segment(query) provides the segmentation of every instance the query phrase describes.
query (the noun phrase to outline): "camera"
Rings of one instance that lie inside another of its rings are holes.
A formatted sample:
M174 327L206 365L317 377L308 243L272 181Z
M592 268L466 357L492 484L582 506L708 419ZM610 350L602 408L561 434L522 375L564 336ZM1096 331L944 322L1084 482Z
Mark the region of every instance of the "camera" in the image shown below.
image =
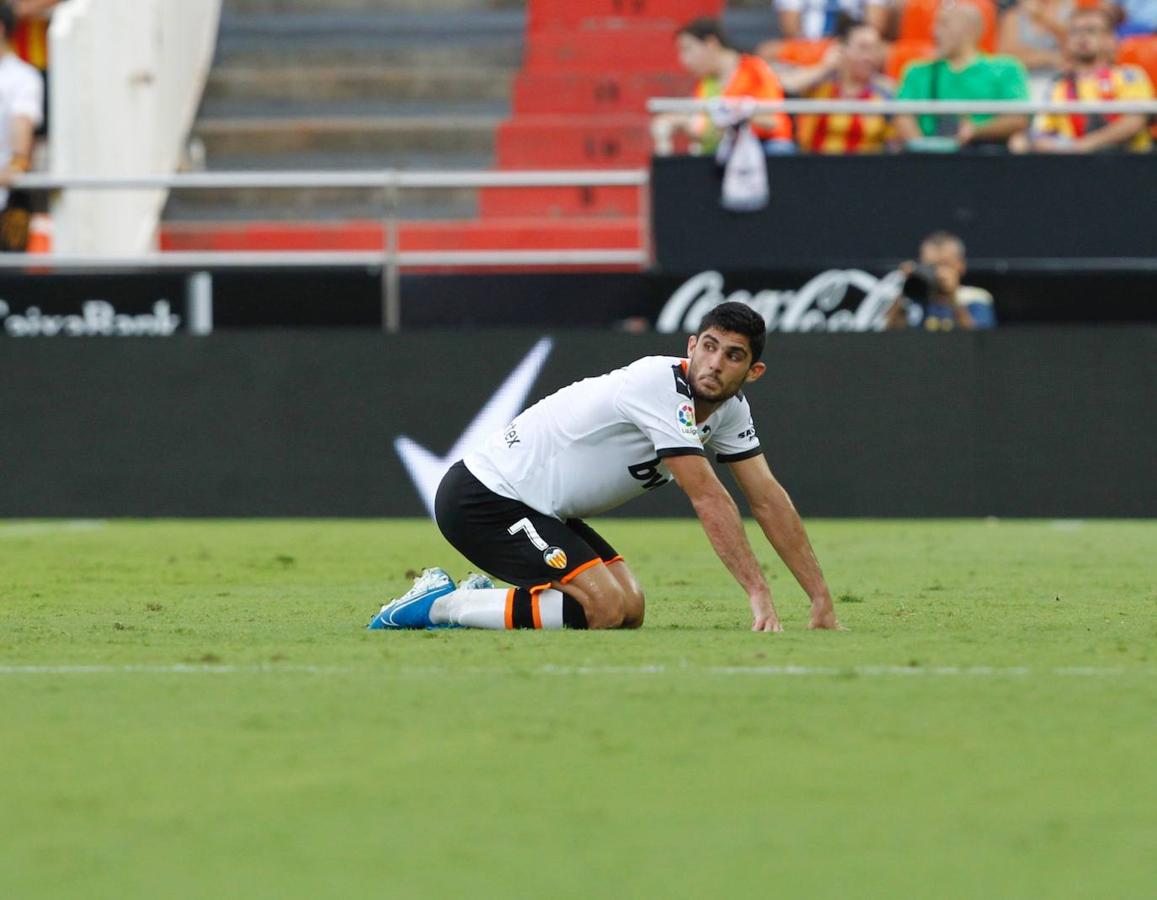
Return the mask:
M935 267L928 265L916 265L912 270L903 283L902 291L904 296L916 303L926 303L940 293L939 280Z

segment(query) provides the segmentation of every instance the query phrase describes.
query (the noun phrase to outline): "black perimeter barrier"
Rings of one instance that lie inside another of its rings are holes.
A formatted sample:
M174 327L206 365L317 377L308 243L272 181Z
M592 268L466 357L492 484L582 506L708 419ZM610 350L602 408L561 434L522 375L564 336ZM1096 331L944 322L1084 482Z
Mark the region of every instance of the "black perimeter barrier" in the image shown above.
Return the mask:
M888 266L840 266L748 271L721 270L714 266L681 274L654 272L409 274L402 277L402 324L404 329L595 328L625 324L667 332L692 330L707 308L731 298L750 304L765 317L771 332L879 330L898 285ZM171 337L191 330L190 285L201 273L139 272L114 274L0 274L0 344L10 340L118 336ZM212 332L275 328L383 330L381 271L357 269L262 270L206 272L211 300L202 320ZM1143 261L1099 271L1009 270L1002 266L972 264L964 282L991 291L1000 326L1078 323L1157 322L1157 262L1146 270Z
M393 443L404 434L436 456L445 455L475 416L544 336L541 331L423 332L388 338L368 332L250 332L151 340L13 340L0 347L0 517L233 516L416 516L425 510ZM806 516L1153 516L1157 511L1157 480L1154 476L1157 328L1107 326L1095 329L1046 327L985 333L768 336L766 377L747 392L768 459ZM585 332L560 333L527 389L526 403L584 376L598 374L650 354L680 354L685 337ZM621 510L626 515L691 515L690 506L677 487L669 484Z
M1012 270L1027 260L1047 260L1059 268L1082 269L1081 261L1157 257L1157 154L1082 157L1049 155L909 154L895 156L779 157L768 159L771 205L759 213L732 214L720 208L720 173L712 159L683 157L655 158L652 169L654 243L660 269L670 273L712 268L726 271L841 266L881 267L913 254L922 236L943 228L963 237L972 260L1007 260Z

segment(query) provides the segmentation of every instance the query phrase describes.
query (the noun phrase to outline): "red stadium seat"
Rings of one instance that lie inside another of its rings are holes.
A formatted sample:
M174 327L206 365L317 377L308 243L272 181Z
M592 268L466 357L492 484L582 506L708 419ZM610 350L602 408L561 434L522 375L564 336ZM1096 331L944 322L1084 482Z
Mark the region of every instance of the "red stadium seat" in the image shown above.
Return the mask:
M926 41L915 41L901 40L896 42L889 47L885 65L885 73L891 78L899 82L902 77L905 67L911 62L932 57L935 53L935 45Z
M1146 70L1152 83L1157 87L1157 35L1150 36L1137 36L1125 38L1120 44L1118 58L1119 63L1134 65Z
M500 126L497 135L497 160L499 168L511 169L566 168L627 168L645 166L649 161L651 149L649 122L646 116L581 117L563 116L535 116L508 120Z
M1118 63L1135 65L1145 70L1156 89L1157 87L1157 35L1147 36L1143 35L1126 38L1120 43L1118 58ZM1157 139L1157 118L1151 120L1151 134Z
M559 187L528 189L520 188L484 188L479 191L479 213L484 218L509 218L543 216L553 219L578 216L592 218L634 217L639 214L640 190L634 187L594 186L590 187Z
M780 42L776 55L778 61L786 65L801 66L812 66L820 63L834 42L834 39L793 39Z
M500 126L496 135L496 165L497 169L632 168L647 166L651 151L650 122L645 101L654 96L690 96L695 82L677 65L676 27L698 16L719 16L724 5L722 0L529 0L524 64L514 83L512 117ZM478 192L479 221L508 229L499 233L528 247L547 246L569 234L591 247L630 247L639 243L640 191L635 187L486 188ZM542 235L527 223L542 225Z
M624 113L643 114L646 109L646 100L656 96L690 96L695 83L689 75L668 71L650 71L626 73L561 70L552 72L525 72L518 75L514 83L513 109L516 116L569 114L584 115L610 115Z
M661 27L641 26L573 30L547 29L528 33L523 71L531 72L551 72L563 68L604 72L608 70L623 72L650 70L678 71L675 31L664 23Z
M723 11L723 0L528 0L528 27L533 30L560 27L582 27L608 20L653 22L657 19L664 20L674 28L698 17L718 17Z

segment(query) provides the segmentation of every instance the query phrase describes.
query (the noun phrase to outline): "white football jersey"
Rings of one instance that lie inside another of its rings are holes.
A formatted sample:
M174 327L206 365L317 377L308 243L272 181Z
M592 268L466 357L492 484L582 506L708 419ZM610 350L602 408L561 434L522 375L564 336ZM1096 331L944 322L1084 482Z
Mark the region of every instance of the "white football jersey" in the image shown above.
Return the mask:
M561 520L598 514L673 480L663 460L676 455L705 455L705 447L711 447L720 462L735 462L761 453L749 406L742 393L729 399L701 424L696 422L691 389L686 379L686 361L675 357L645 357L623 368L574 383L539 401L465 457L465 466L491 491Z

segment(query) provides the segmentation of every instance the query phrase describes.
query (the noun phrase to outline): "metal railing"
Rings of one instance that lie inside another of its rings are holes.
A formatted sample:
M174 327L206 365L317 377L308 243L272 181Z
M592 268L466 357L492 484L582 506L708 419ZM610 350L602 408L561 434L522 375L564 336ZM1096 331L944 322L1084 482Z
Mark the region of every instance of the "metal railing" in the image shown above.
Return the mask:
M784 112L789 114L946 115L978 114L989 115L1029 115L1040 113L1067 115L1124 114L1157 115L1157 100L1137 101L1082 101L1078 102L1030 101L995 101L831 100L786 99L781 101L756 101L746 98L689 99L685 98L652 98L646 105L651 114L672 113L690 114L708 112L720 105L739 105L756 113Z
M383 325L390 333L399 330L401 319L401 269L409 267L578 266L612 265L643 266L650 262L649 172L643 169L587 171L408 171L390 169L355 171L216 172L120 177L25 175L13 181L13 188L48 191L65 190L332 189L359 189L381 192L384 245L382 252L171 252L126 256L35 254L0 254L0 270L66 270L182 269L192 271L215 268L297 267L381 268ZM641 249L509 251L402 251L398 239L400 192L410 189L584 187L637 187L641 193L638 221ZM901 115L1015 114L1053 113L1070 115L1135 114L1157 116L1157 101L1038 102L1034 101L941 101L783 100L652 98L646 107L653 115L706 113L722 105L740 104L751 113Z
M587 266L644 266L650 262L649 220L649 171L637 169L594 171L511 171L507 172L374 170L338 172L326 171L233 172L130 176L59 176L29 173L13 181L13 189L50 191L73 190L322 189L363 189L382 193L384 246L382 251L165 252L126 256L0 253L0 270L63 271L100 271L134 269L194 270L220 268L296 267L381 268L383 327L388 332L398 332L401 322L401 269L416 267ZM399 202L401 192L408 189L501 188L538 188L543 187L635 187L641 191L638 218L640 249L402 251L399 240Z

